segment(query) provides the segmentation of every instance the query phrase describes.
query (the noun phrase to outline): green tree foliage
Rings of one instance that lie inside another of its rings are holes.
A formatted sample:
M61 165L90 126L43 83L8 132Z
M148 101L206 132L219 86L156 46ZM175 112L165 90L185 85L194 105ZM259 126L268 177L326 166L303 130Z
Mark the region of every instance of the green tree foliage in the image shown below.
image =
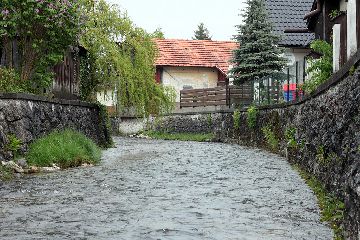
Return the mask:
M165 39L165 36L161 28L157 28L151 35L152 38L159 39Z
M239 130L240 128L240 120L241 114L240 110L236 109L233 114L233 120L234 128L235 130Z
M204 23L201 23L198 25L198 29L194 31L194 35L193 40L211 40L211 37L209 31L204 25Z
M2 62L5 62L6 68L0 70L0 91L30 91L36 93L42 93L44 88L49 88L52 84L54 75L51 70L53 66L62 61L65 52L72 46L82 45L87 51L87 55L81 58L80 81L80 86L83 99L90 100L95 100L96 92L105 89L116 89L119 103L121 107L134 107L142 114L155 114L172 109L175 95L172 90L156 84L154 80L155 71L154 62L157 51L152 38L161 35L160 29L152 34L148 34L142 29L134 26L130 19L115 6L108 5L105 0L58 0L54 1L46 0L2 0L0 4L0 38L3 48ZM13 59L13 53L19 51L17 59Z
M68 47L76 42L79 26L79 7L76 1L62 0L29 0L25 1L21 0L2 0L0 3L0 37L4 51L3 57L5 65L10 68L16 69L19 74L21 81L29 81L33 92L42 91L42 89L51 86L53 74L50 70L54 65L62 60L65 51ZM13 59L13 52L18 52L16 59Z
M272 151L277 152L279 144L279 140L277 139L275 134L273 130L270 125L268 125L264 127L263 126L262 131L264 135L265 140L268 146Z
M232 62L236 65L234 67L230 72L230 73L234 79L234 84L238 85L248 81L252 81L275 73L282 70L286 63L285 59L281 57L282 50L276 46L280 38L272 33L272 25L267 19L267 14L265 9L264 0L248 0L247 2L248 6L244 15L243 16L245 20L243 25L237 25L238 33L235 38L239 44L239 48L235 50Z
M28 85L26 81L21 80L19 75L14 69L10 68L0 67L0 92L25 92L29 91Z
M306 81L303 87L305 91L310 93L317 89L317 87L331 77L333 70L333 49L331 45L325 41L320 40L316 40L309 46L313 51L322 55L319 59L314 59L312 58L308 60L309 69L308 67L307 72L310 76L310 80Z
M139 114L150 115L172 110L175 97L175 93L170 89L157 84L154 80L155 71L154 67L154 63L157 51L155 44L152 40L152 34L148 34L142 29L135 26L125 13L121 12L117 5L110 6L103 0L96 1L88 0L83 0L83 10L86 19L80 39L80 44L88 50L87 64L85 64L85 70L81 70L90 80L82 85L82 95L84 99L88 99L95 95L93 93L106 89L116 89L120 108L125 108L134 107Z
M254 129L255 129L257 121L258 111L258 110L255 105L251 106L247 109L247 123L249 128Z

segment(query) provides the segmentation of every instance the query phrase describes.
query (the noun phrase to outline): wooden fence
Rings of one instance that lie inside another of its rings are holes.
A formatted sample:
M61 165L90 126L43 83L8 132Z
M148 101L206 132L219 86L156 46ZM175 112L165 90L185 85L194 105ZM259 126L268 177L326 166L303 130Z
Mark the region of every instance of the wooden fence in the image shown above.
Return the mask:
M231 106L235 104L248 105L253 102L253 88L250 84L239 87L233 86L223 86L212 88L182 90L180 90L180 108L189 107L196 107L219 106Z
M254 87L252 83L248 84L244 84L240 86L228 86L228 96L229 106L245 106L250 105L253 103L254 99Z
M215 88L193 89L185 90L181 90L180 93L180 106L181 108L186 107L195 107L218 106L224 106L228 105L227 91L228 91L226 87L215 87Z

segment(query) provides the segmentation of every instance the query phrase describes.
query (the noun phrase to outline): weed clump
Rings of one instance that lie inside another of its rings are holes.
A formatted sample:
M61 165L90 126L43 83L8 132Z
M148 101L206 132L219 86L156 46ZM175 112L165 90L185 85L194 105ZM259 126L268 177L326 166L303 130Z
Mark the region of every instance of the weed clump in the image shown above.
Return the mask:
M52 166L53 163L63 168L76 167L86 163L91 164L95 164L100 161L101 151L97 145L83 134L70 130L66 130L62 131L55 131L44 137L37 140L30 145L28 153L26 157L28 164L41 167Z

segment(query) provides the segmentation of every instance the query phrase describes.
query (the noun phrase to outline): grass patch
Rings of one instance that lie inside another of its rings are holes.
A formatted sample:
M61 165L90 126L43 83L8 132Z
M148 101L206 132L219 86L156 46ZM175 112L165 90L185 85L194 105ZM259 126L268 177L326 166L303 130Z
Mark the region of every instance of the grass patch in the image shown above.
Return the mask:
M11 180L14 176L14 174L13 170L10 169L4 166L0 163L0 180L3 181Z
M149 132L145 132L145 135L155 139L171 140L188 141L207 142L213 141L212 140L214 137L213 133L205 134L183 133L170 133L151 131L147 131Z
M65 130L60 132L57 131L53 132L46 136L37 140L30 145L29 151L26 157L28 164L41 167L52 166L52 164L56 164L62 168L66 168L79 166L84 163L96 164L100 161L101 151L97 145L83 134L70 130Z
M334 195L334 194L327 192L322 183L313 176L308 173L297 166L293 167L299 172L300 176L304 179L307 184L313 191L317 197L319 206L321 210L321 221L329 223L334 232L334 240L345 240L342 224L344 220L344 214L345 204Z

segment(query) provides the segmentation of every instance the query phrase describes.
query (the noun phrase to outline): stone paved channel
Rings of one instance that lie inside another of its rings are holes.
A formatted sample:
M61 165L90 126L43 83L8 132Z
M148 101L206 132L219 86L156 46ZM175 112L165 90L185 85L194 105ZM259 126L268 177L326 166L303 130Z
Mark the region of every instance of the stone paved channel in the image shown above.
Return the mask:
M319 210L316 204L316 197L284 159L269 153L239 146L216 143L202 143L115 138L117 148L104 151L102 164L97 167L74 169L51 174L25 177L9 183L1 183L0 196L0 239L18 240L39 239L92 239L96 240L109 239L155 239L187 240L198 239L214 239L218 240L235 239L257 240L284 239L321 239L328 240L332 239L332 232L327 226L319 221Z

